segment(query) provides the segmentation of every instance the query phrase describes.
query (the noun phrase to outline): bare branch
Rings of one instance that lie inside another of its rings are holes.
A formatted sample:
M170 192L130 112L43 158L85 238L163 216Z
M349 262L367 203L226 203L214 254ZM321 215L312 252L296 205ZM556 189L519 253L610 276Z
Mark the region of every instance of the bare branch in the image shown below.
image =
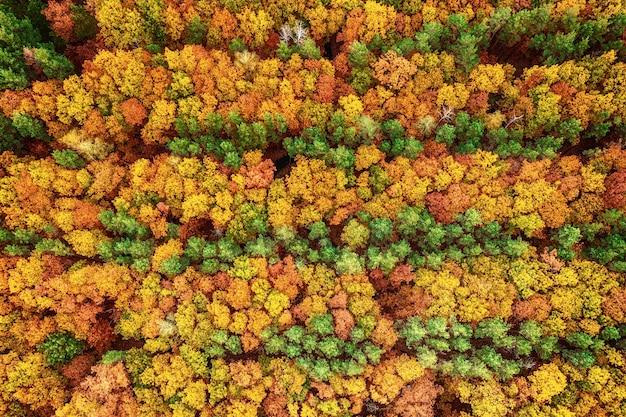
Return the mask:
M442 122L448 123L452 123L452 118L455 114L455 110L451 107L448 107L444 105L441 106L442 110L437 112L440 116L440 118L436 125L438 125Z
M507 123L506 122L505 129L506 129L510 128L508 127L514 124L517 125L517 123L521 121L524 117L524 115L523 114L518 116L516 116L515 111L514 109L513 116Z

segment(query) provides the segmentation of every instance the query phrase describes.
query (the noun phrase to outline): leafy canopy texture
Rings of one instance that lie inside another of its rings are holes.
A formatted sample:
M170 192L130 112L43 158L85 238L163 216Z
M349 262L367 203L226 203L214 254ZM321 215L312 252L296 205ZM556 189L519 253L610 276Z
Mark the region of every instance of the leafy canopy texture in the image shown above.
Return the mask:
M626 9L620 1L431 1L337 0L312 2L224 0L0 0L0 415L10 417L358 417L616 417L626 415Z

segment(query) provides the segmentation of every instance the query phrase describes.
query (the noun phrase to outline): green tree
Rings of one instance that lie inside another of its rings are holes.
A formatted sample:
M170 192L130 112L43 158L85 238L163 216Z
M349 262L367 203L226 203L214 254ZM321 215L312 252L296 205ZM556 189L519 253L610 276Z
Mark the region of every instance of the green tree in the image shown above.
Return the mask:
M68 333L53 333L48 335L44 341L37 346L37 350L43 353L48 363L52 366L68 363L76 356L83 352L84 342L75 338L74 336Z
M372 57L370 52L366 45L358 41L354 41L348 48L348 61L350 65L358 69L362 69L368 66Z
M82 169L85 165L85 161L74 151L70 149L66 149L62 150L54 150L52 153L53 158L58 165L64 168L73 169Z

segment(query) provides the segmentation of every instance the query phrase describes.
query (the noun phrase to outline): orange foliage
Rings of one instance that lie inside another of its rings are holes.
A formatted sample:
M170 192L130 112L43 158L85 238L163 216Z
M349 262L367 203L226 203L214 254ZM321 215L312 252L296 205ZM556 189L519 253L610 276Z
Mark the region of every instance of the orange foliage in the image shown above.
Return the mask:
M350 333L355 325L354 316L347 309L343 308L335 308L331 310L334 321L335 327L334 331L338 338L348 341L350 337Z
M59 2L52 0L48 2L48 7L41 12L46 17L55 33L67 42L73 37L74 23L72 18L71 9L72 2L70 0L66 0Z
M517 321L532 320L540 322L548 318L552 307L546 296L539 294L535 294L525 300L519 300L515 301L512 307L512 317Z
M144 106L138 99L133 97L129 99L122 102L120 106L126 123L132 126L141 126L148 114Z
M355 41L359 39L359 33L366 20L366 16L361 8L355 8L348 13L345 24L342 31L337 34L337 42L343 42L343 47L346 48Z
M292 301L296 298L299 292L299 289L303 286L303 282L291 256L288 256L272 266L269 279L275 289L288 296Z
M117 362L109 365L99 364L92 366L93 376L87 376L78 389L72 396L71 401L56 414L63 417L76 416L84 416L103 417L110 416L129 417L138 415L139 410L136 398L133 393L130 380L122 362Z
M434 375L429 371L427 374L417 379L411 384L404 387L395 401L385 414L388 417L394 416L403 417L433 417L435 414L434 404L438 396L444 392L443 388L434 382Z
M602 308L605 313L614 320L619 323L624 323L626 320L626 290L618 289L612 289L609 294L605 299L602 305Z
M607 209L618 209L623 207L626 203L626 170L623 169L608 176L607 176L604 183L606 190L603 196L604 204Z
M424 290L408 285L402 285L396 290L383 293L378 299L382 311L392 316L395 320L404 319L411 316L416 316L423 315L431 304L433 297L425 293Z
M398 56L396 52L392 50L390 50L385 54L373 65L374 75L382 85L387 87L394 91L398 91L404 87L417 71L417 66L402 56Z
M317 79L315 88L315 92L311 99L321 103L333 104L336 100L336 91L335 91L337 83L335 77L323 74L321 74Z

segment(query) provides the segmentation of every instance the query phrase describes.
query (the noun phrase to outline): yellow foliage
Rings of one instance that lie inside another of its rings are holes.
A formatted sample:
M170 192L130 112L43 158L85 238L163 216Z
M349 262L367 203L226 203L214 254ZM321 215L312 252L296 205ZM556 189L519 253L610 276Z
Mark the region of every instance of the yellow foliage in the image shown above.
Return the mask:
M341 106L342 112L346 115L346 120L350 123L354 123L358 117L362 115L364 110L363 104L359 98L356 95L350 94L349 95L340 97L337 103Z
M308 379L306 373L292 361L286 358L271 358L268 367L272 374L277 384L284 394L294 395L300 393Z
M338 7L333 7L329 8L321 3L318 3L316 7L312 8L306 8L304 11L304 15L310 24L311 36L313 40L321 40L332 34L337 33L344 22L346 12L342 9Z
M457 389L459 394L459 398L462 402L471 404L472 409L472 416L483 417L503 417L507 416L515 404L513 400L508 398L504 392L502 385L493 379L486 380L488 381L483 381L476 385L470 383L466 381L461 381L458 385Z
M510 220L511 224L520 229L527 237L531 237L537 232L542 230L546 225L541 217L537 213L533 212L533 213L526 215L520 215L515 217Z
M404 382L409 383L414 381L424 375L424 369L419 363L416 358L412 358L405 354L401 354L397 359L395 365L395 369L398 375L402 378Z
M264 304L265 309L267 310L271 317L276 317L280 315L284 310L290 306L290 302L289 297L282 293L274 290L271 290Z
M97 3L96 10L96 16L101 34L107 46L121 49L130 47L134 42L146 42L148 38L141 14L136 9L125 7L124 3L120 0L104 0Z
M480 64L471 71L469 78L470 89L484 91L488 93L497 93L506 79L506 74L502 64L490 65Z
M103 243L111 241L111 239L106 236L102 230L96 229L92 230L75 230L68 233L63 238L70 244L77 255L88 257L95 257L98 253L98 246Z
M563 391L567 385L567 379L556 364L551 363L543 365L531 375L528 378L531 385L531 395L537 402L541 403L549 401L554 396Z
M231 322L229 326L228 330L236 334L242 335L245 331L248 320L247 316L244 312L238 311L231 314Z
M15 268L9 271L8 284L9 294L15 294L15 302L19 301L29 308L36 308L39 300L43 297L36 295L35 289L43 283L44 264L41 257L41 253L36 253L27 258L22 258L18 260Z
M117 325L116 328L117 332L123 337L129 339L127 338L142 339L142 334L141 329L147 324L148 320L147 313L143 311L139 312L131 311L126 311L125 314Z
M45 361L43 353L36 352L27 355L20 360L13 362L6 370L6 378L3 385L3 391L9 394L12 400L16 400L26 405L28 405L34 410L43 410L49 407L53 409L57 409L61 408L69 397L69 393L65 391L65 386L64 379L59 372L48 367Z
M335 392L339 395L353 395L357 396L362 397L367 395L366 380L362 377L346 377L339 374L335 374L330 378L329 382Z
M262 9L256 12L249 7L246 7L241 13L236 14L240 22L239 31L241 39L248 45L251 47L257 47L262 45L268 38L269 34L268 32L274 24L272 17L268 13Z
M403 387L407 384L403 378L399 376L396 370L396 366L397 358L393 358L383 361L375 366L371 375L367 378L369 382L369 391L372 400L383 405L389 404L400 392ZM405 373L405 377L410 377L411 373ZM400 369L404 372L402 365L400 365Z
M172 7L168 5L163 12L163 20L165 24L165 29L167 34L171 40L176 41L180 40L183 34L184 30L184 21L179 11Z
M591 392L598 392L605 388L607 382L611 379L611 375L608 369L602 368L598 366L594 366L589 369L587 376L587 382L591 384Z
M582 189L584 192L601 193L605 192L604 180L607 175L595 171L594 167L591 165L586 165L581 168L581 173L583 180L583 185Z
M213 198L208 195L203 193L192 195L186 198L182 205L183 214L180 219L181 223L186 223L193 218L206 218L213 202Z
M183 254L183 247L182 242L176 239L169 239L168 242L156 248L153 256L151 262L153 271L158 272L160 268L162 262L174 255L179 255L179 256Z
M228 307L220 302L214 299L207 307L207 311L212 318L212 322L215 327L219 329L227 329L230 323L230 311Z
M197 410L201 410L205 406L206 402L207 392L207 387L203 380L197 380L196 381L190 382L186 388L184 388L181 395L182 403L187 405L193 409Z
M464 84L460 83L456 83L454 84L449 84L444 86L439 90L437 99L436 103L440 106L446 106L453 109L459 110L464 108L469 98L470 94Z
M163 99L161 99L154 102L148 121L142 130L141 134L144 141L148 144L162 144L166 142L167 138L163 136L163 132L170 128L174 121L177 107L176 103Z
M384 158L384 154L375 145L362 145L355 151L356 162L355 164L356 170L361 170L368 169L372 165L376 164Z
M424 315L428 317L440 316L447 317L456 313L456 299L454 293L456 289L460 286L460 279L455 274L447 270L443 270L438 272L423 268L416 270L414 283L417 288L423 289L428 293L432 294L433 301Z
M475 270L473 274L465 271L462 277L462 286L458 287L455 293L458 304L458 316L460 322L477 322L489 317L510 317L512 305L516 297L515 287L506 278L506 272L499 266L490 261L488 257L480 257L477 261L485 264L478 268L484 269L479 273Z
M263 310L257 309L249 309L248 312L248 319L247 330L257 337L260 336L262 331L272 323L272 319Z
M442 160L443 167L436 173L434 180L434 186L436 190L440 191L444 190L448 188L450 184L458 182L462 180L466 168L465 166L455 161L452 156L448 156Z

